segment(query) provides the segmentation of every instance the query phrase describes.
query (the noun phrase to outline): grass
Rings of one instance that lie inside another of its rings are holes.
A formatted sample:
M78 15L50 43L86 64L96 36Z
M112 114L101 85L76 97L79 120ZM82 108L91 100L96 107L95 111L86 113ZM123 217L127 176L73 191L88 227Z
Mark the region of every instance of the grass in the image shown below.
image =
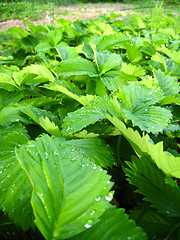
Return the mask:
M89 8L89 4L87 4L91 2L93 3L97 3L101 4L106 2L107 3L112 4L116 2L109 1L108 0L99 2L99 0L90 1L84 0L30 0L32 1L24 0L19 1L15 0L8 1L6 0L2 1L0 0L0 21L3 21L13 19L18 19L22 20L26 19L31 20L39 20L45 18L46 12L48 11L50 15L54 16L54 12L57 15L75 15L69 11L65 9L61 9L60 6L63 6L72 4L76 4L76 6L79 6L79 11L82 12L81 9L84 3L86 3L86 6L85 4L86 10L90 9ZM134 7L149 7L154 6L159 2L154 0L150 1L145 1L135 0L137 1L129 0L122 0L122 4L123 3L129 4L130 3L134 5ZM177 13L177 7L167 7L169 6L165 7L168 8L171 12L176 11ZM176 0L165 0L165 3L174 2L172 3L177 3ZM147 13L152 10L150 9L145 9L144 8L143 13ZM142 12L142 9L136 9L137 12ZM127 6L126 4L123 9L126 10Z

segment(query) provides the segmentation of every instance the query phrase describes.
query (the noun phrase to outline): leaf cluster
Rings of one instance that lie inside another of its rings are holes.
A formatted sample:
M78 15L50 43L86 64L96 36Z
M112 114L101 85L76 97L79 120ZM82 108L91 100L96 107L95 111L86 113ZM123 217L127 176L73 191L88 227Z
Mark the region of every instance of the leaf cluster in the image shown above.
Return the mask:
M0 233L4 239L18 239L20 234L25 240L28 233L34 239L66 239L70 240L81 239L126 240L164 239L168 240L179 239L180 229L180 191L179 187L180 169L179 141L179 108L180 102L179 93L180 61L179 57L180 45L179 32L174 18L163 18L157 22L154 15L148 17L133 15L120 21L115 13L108 17L99 19L71 22L64 19L57 19L58 26L35 26L27 21L29 31L14 27L8 30L4 36L0 38L0 181Z

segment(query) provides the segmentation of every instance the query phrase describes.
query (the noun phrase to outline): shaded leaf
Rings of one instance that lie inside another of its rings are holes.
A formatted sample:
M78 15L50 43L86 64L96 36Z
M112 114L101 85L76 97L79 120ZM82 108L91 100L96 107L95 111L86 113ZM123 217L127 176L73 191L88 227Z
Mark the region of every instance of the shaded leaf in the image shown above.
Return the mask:
M129 170L127 167L125 171L128 177L129 182L134 185L139 189L137 191L145 196L145 200L151 203L153 207L157 208L159 211L172 217L180 217L180 208L179 204L180 200L180 190L177 183L169 176L165 174L162 170L160 170L152 160L148 156L144 156L140 159L133 157L132 162L126 162L130 168Z

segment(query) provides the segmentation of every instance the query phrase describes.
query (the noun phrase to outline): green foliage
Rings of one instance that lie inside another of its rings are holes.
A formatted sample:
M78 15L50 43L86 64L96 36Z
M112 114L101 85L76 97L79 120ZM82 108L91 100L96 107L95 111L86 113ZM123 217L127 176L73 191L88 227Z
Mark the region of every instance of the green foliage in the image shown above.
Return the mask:
M179 31L174 18L170 16L159 16L161 5L154 10L151 16L130 16L120 21L115 14L99 19L71 22L64 19L57 19L58 26L35 26L27 21L29 31L14 27L8 30L0 39L0 208L0 238L5 239L27 239L29 235L33 239L65 239L70 240L81 239L128 240L163 239L170 240L179 239L180 225L180 192L179 185L180 171L179 138L180 134L179 121L179 110L180 100L179 93L180 63L179 58L180 44Z

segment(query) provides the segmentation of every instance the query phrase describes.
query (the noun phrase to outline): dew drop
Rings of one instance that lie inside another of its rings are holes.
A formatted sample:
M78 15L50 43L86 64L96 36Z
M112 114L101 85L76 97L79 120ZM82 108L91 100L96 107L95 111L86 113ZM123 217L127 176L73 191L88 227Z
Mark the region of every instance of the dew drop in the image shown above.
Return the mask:
M55 152L54 151L54 155L57 155L59 153Z
M152 129L154 129L154 126L152 126Z
M94 215L95 214L95 210L92 210L90 214L90 215Z
M96 166L96 164L94 164L93 169L94 169L98 168Z
M96 197L95 199L97 202L100 201L101 197L100 199L100 196Z
M145 113L146 112L149 110L145 109Z
M103 171L103 169L101 168L98 170Z
M107 184L110 184L112 182L108 181L107 180Z
M132 239L129 235L127 238L127 240L131 240Z
M2 172L3 171L0 171L0 175Z
M106 197L105 195L105 198L107 201L111 201L113 198L113 193L110 192Z
M86 165L82 164L82 168L83 167Z
M85 225L85 228L91 228L93 224L93 221L92 220L88 220Z
M65 130L68 131L70 130L70 127L69 127Z

